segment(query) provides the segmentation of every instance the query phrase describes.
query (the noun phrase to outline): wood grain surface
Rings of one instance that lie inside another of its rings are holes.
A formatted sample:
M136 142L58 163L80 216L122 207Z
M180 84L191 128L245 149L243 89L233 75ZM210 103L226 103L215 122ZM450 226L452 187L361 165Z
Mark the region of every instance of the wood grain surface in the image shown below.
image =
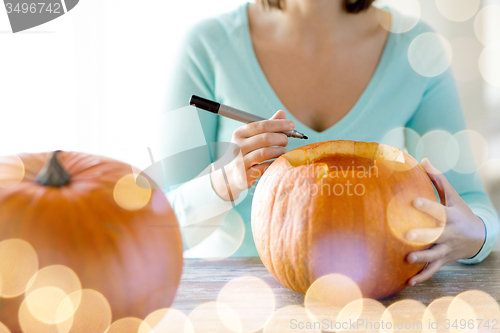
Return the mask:
M230 281L235 278L248 275L257 277L265 281L271 288L275 297L277 309L290 305L304 305L304 296L284 287L273 278L262 264L260 258L251 258L229 258L218 261L209 261L201 259L185 259L181 283L172 307L188 314L197 306L203 303L216 301L220 290ZM386 307L400 300L409 299L417 300L426 305L443 296L455 296L464 291L475 289L486 292L499 302L500 298L500 253L493 252L483 262L475 265L466 265L455 262L445 265L430 279L413 287L409 287L397 294L379 301Z

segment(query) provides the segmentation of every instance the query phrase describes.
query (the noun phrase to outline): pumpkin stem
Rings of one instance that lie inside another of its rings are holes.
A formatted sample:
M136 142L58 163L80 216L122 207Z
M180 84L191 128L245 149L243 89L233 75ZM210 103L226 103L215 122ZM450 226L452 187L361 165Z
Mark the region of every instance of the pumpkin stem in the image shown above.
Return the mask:
M69 173L65 170L58 160L57 155L60 151L60 150L49 153L46 165L44 167L37 176L36 179L38 183L44 186L59 187L66 185L70 182L70 177Z

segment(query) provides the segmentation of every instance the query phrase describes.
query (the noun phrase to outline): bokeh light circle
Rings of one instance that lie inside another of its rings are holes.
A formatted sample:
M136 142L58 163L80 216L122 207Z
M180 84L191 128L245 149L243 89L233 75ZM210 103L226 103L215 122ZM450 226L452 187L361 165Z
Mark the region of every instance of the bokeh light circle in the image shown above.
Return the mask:
M107 300L102 294L95 290L89 289L85 289L76 291L67 296L72 304L79 302L78 307L73 315L69 327L67 324L69 320L57 324L58 333L80 333L97 332L95 333L105 332L110 327L112 314L111 312L111 308Z
M420 211L413 206L413 202L417 197L413 189L407 189L399 192L394 195L388 205L386 213L388 225L392 234L403 242L417 245L430 244L434 242L442 233L444 229L446 218L446 211L443 206L442 214L437 220L431 217L426 213ZM407 234L410 230L419 228L432 228L434 232L427 234L428 238L411 241L407 239Z
M4 324L0 322L0 333L11 333L11 332Z
M414 130L410 128L406 127L396 127L385 134L381 140L380 143L386 144L403 150L408 146L415 146L420 139L420 135Z
M321 333L321 327L314 327L314 324L310 324L311 328L306 325L311 322L311 319L306 308L296 305L290 305L279 309L274 313L264 328L262 333ZM293 319L297 322L292 322Z
M218 304L225 304L230 307L238 314L239 318L238 325L241 325L242 332L251 332L256 331L264 327L267 322L271 317L275 309L275 298L272 290L267 283L258 277L250 276L242 276L229 281L220 291L217 300ZM232 322L225 322L226 326L234 330L239 327L231 327Z
M474 184L475 188L482 189L484 186L488 192L494 184L500 182L500 158L495 159L491 159L487 161L481 166L480 166L478 170L474 176Z
M458 323L462 320L466 322L470 320L476 322L478 318L473 308L464 300L460 298L455 297L450 304L448 310L446 319L453 324L453 322ZM448 331L448 332L453 333L462 333L460 329L456 326L450 325ZM477 332L477 330L473 330L473 332Z
M122 318L112 323L110 327L106 330L106 333L137 333L143 322L141 319L134 317L125 317L127 318Z
M485 81L492 85L496 87L500 87L500 61L497 59L500 59L500 42L498 42L487 46L483 51L480 56L479 61L479 67L481 75Z
M474 31L478 40L485 46L489 45L493 43L500 42L500 5L493 4L483 7L481 10L476 16L474 23Z
M382 317L382 321L387 325L379 331L382 333L422 333L424 323L421 322L427 307L420 302L415 300L406 299L392 304L387 308Z
M68 295L66 300L60 303L65 304L72 308L72 304L79 303L75 311L70 311L73 313L68 319L51 324L42 321L33 315L28 306L28 299L37 295L39 289L45 289L51 287L44 287L36 290L27 296L21 304L19 311L19 323L24 333L86 333L90 332L99 333L104 333L111 323L111 309L105 297L97 291L89 289L79 290ZM66 309L61 313L64 315L68 312ZM57 316L61 315L60 311Z
M498 326L492 325L490 324L496 321L498 323L500 316L500 306L494 298L486 292L478 290L468 290L457 295L450 305L448 311L447 318L451 323L458 322L457 327L450 326L449 333L479 332L483 333L498 332ZM461 326L461 322L465 322L465 329ZM479 321L484 324L482 326L478 326ZM486 322L490 323L488 328L485 324ZM469 323L473 323L472 327L468 327Z
M420 19L421 15L421 6L419 0L378 0L373 4L379 8L383 8L388 10L377 10L377 17L381 26L388 31L394 33L404 33L409 31L415 27Z
M188 317L194 329L194 333L228 333L241 332L241 323L238 314L230 307L224 304L218 304L218 302L208 302L199 305L190 313ZM237 328L233 330L228 327ZM229 327L225 324L225 323L229 323Z
M464 130L456 133L453 137L459 147L459 155L457 160L454 156L448 157L452 160L448 162L450 163L455 160L456 160L454 167L452 169L457 172L466 174L476 172L480 166L486 162L488 157L488 144L486 139L482 135L475 131L471 130Z
M192 224L188 222L183 234L186 243L189 249L184 252L184 257L188 258L192 257L197 258L203 258L207 260L221 260L230 256L236 252L243 242L245 235L245 224L243 219L236 209L232 209L212 218L208 218ZM203 212L203 208L198 211Z
M338 315L348 304L356 300L362 299L362 295L358 285L350 278L341 274L331 274L325 275L315 280L306 293L304 301L305 307L311 315L311 320L318 321L327 320L335 323ZM358 317L362 309L358 307ZM332 331L328 329L324 331Z
M383 315L386 309L384 305L374 299L364 298L353 301L348 304L339 314L337 318L337 322L350 324L349 323L353 322L357 324L353 326L349 325L343 326L338 332L361 333L361 332L368 333L375 333L380 330L373 325L376 323L380 323Z
M461 82L470 82L480 77L479 66L479 60L483 47L479 41L474 38L461 36L453 39L450 42L453 53L452 65L455 78Z
M25 292L32 278L36 273L38 269L38 259L35 249L27 242L20 239L8 239L0 242L0 297L8 298L17 296Z
M76 309L71 302L68 302L67 294L62 289L51 286L38 288L30 293L25 299L26 304L33 317L42 322L49 324L55 324L66 320L71 317Z
M480 4L480 0L436 0L435 2L438 10L444 17L451 21L460 22L468 20L476 14L479 8Z
M10 188L19 184L23 180L25 173L25 169L24 164L20 158L16 155L12 156L6 156L0 157L0 188Z
M460 147L455 138L449 132L442 130L435 130L425 133L417 144L416 151L416 157L417 161L421 161L424 158L428 158L433 166L443 173L448 171L453 168L458 160L460 149Z
M36 289L49 286L53 286L57 287L61 289L68 294L81 289L81 283L77 275L73 270L66 266L62 265L50 265L52 266L47 266L39 270L31 279L29 287L26 291L26 296Z
M28 307L27 298L21 303L18 313L18 318L21 329L23 333L67 333L71 327L72 323L73 317L71 317L65 321L55 324L50 324L42 321L35 317Z
M120 178L115 184L113 194L115 202L124 209L132 211L142 209L149 203L152 193L151 187L148 180L144 176L140 175L137 178L137 182L133 174L129 174ZM139 182L141 186L136 185Z
M406 172L414 168L419 166L418 162L410 155L406 154L404 150L384 144L379 144L377 151L374 158L374 164L376 167L376 177L382 180L387 180L391 178L395 172ZM420 137L414 137L412 145L414 149Z
M59 304L53 303L52 311L56 311L49 316L53 316L55 321L51 322L45 314L43 318L33 312L33 308L32 304L36 304L38 298L34 298L32 302L27 302L28 307L33 313L36 318L50 324L63 321L69 318L79 306L81 294L81 283L75 272L68 267L63 265L51 265L40 269L32 278L29 283L29 287L26 289L25 296L28 301L31 294L45 289L44 293L53 293L53 298L52 302L58 300ZM62 295L52 288L59 290L64 294ZM69 294L74 295L68 299ZM72 302L70 305L68 301ZM63 298L58 297L63 296Z
M190 321L186 315L182 312L178 310L171 308L164 308L153 312L146 317L140 327L137 333L194 333L194 329Z
M453 51L451 45L442 35L432 32L427 32L419 35L411 42L408 51L408 61L415 72L424 77L434 77L439 75L448 69L451 64Z
M450 305L455 298L447 295L446 297L442 297L431 302L425 311L422 320L424 324L423 333L448 333L448 331L445 327L448 311Z

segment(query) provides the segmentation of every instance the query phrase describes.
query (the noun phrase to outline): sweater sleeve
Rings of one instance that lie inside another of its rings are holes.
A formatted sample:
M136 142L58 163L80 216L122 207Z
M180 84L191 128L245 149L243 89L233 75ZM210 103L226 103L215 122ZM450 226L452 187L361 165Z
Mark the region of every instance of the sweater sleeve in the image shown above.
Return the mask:
M474 257L458 261L465 264L478 263L485 259L493 248L497 240L499 232L499 223L498 216L485 190L478 174L474 172L460 173L465 171L454 168L453 161L461 162L474 160L474 154L469 141L465 139L466 135L460 136L459 145L446 144L447 139L454 143L452 136L466 129L466 125L455 82L450 68L443 73L429 80L421 102L413 116L407 123L407 127L415 131L419 135L406 135L408 153L419 158L434 156L434 160L430 157L431 162L439 169L435 162L440 162L442 170L449 182L476 215L483 220L486 230L486 239L481 249Z
M214 100L214 77L212 61L213 57L205 39L207 22L202 22L193 27L188 33L179 51L170 79L166 103L166 113L187 106L192 94ZM196 241L187 241L189 248L203 240L200 234L213 232L213 228L196 228L195 224L210 220L210 225L215 225L213 218L219 215L222 223L225 212L232 208L231 203L220 198L213 189L209 172L204 172L204 174L173 189L166 190L166 195L173 208L181 227L185 248L187 237ZM192 116L197 116L202 129L206 146L209 151L211 142L217 142L218 117L211 113L198 110ZM172 155L174 148L167 133L161 133L161 156L168 156ZM198 128L187 128L181 129L187 135ZM198 169L210 169L210 165L199 165ZM214 157L210 152L211 163ZM196 237L189 235L197 233Z

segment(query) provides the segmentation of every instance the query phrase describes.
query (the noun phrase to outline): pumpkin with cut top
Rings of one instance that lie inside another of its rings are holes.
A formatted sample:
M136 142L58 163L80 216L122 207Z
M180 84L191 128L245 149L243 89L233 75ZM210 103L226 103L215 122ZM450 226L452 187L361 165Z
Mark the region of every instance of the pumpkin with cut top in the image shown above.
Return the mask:
M293 150L276 159L263 175L256 188L252 205L252 231L257 250L264 265L277 281L286 287L304 294L315 280L322 276L333 273L340 273L352 279L359 287L364 297L378 299L391 295L405 288L409 279L423 269L424 263L408 263L406 258L409 253L429 248L435 239L430 239L423 242L409 242L406 237L408 231L415 228L442 228L434 218L414 208L412 202L417 196L436 201L434 189L428 175L414 158L400 149L383 144L342 140L315 143Z

